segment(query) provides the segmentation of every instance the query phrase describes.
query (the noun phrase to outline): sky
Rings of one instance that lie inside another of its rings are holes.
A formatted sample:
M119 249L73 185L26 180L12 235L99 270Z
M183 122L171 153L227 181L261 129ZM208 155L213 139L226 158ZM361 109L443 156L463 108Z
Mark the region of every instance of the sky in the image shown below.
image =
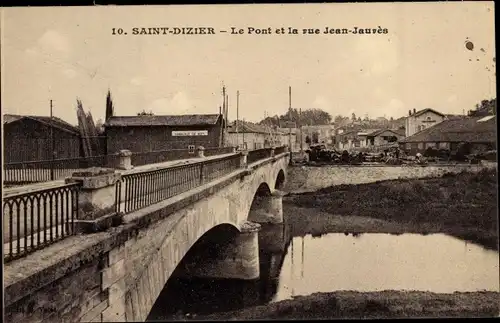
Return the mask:
M222 100L222 84L226 86L229 97L229 119L237 119L236 91L240 91L238 118L257 122L266 115L284 114L290 106L288 88L292 87L291 106L298 109L320 108L333 115L382 116L397 118L408 114L408 110L432 108L444 113L461 114L482 100L496 97L496 77L492 66L495 55L494 2L442 2L438 3L362 3L259 5L124 6L1 8L2 114L50 115L49 101L53 99L53 115L76 125L76 98L81 99L85 110L90 111L96 120L104 117L107 90L111 90L115 107L115 115L133 115L145 109L159 115L177 114L218 113ZM133 27L214 27L215 35L132 35ZM322 34L326 27L351 29L355 27L388 29L386 34ZM273 34L247 34L248 27L272 29ZM298 28L299 34L276 34L275 30L282 27ZM321 34L303 35L302 28L319 28ZM112 28L122 28L128 35L112 35ZM244 34L231 35L231 27L245 30ZM466 40L475 44L472 51L465 47Z

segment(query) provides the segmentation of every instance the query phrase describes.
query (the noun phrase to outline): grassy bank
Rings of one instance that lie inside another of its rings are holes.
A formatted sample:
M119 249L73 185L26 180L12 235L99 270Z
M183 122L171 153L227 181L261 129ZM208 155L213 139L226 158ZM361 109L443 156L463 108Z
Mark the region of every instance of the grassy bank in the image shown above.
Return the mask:
M315 209L316 217L332 215L350 216L343 223L333 216L326 221L320 221L321 225L304 217L300 218L296 215L302 212L292 212L294 225L300 225L301 220L316 226L315 230L321 230L320 225L327 232L336 227L332 222L337 222L336 232L340 229L338 225L348 226L359 217L358 222L363 218L364 224L357 227L359 232L369 232L370 226L365 223L370 218L375 225L375 232L405 232L426 233L441 232L478 243L489 248L498 249L497 210L497 170L485 170L476 173L464 172L456 174L447 174L437 178L389 180L366 184L333 186L310 193L292 194L285 200L302 209Z
M397 318L452 317L497 317L499 313L499 293L491 292L483 292L440 294L425 292L406 292L390 291L366 293L346 291L327 293L318 293L307 296L301 296L294 299L246 309L239 311L212 314L206 316L184 317L182 319L238 320L271 319L329 319L342 318L346 319L353 318Z

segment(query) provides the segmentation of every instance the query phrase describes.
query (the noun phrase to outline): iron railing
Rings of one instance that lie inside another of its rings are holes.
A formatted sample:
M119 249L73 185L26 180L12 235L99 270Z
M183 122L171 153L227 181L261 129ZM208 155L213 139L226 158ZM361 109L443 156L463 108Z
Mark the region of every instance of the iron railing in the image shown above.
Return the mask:
M19 185L57 180L70 176L75 172L81 169L92 167L106 167L115 168L118 163L119 158L118 154L105 155L76 158L60 159L37 161L33 161L9 163L4 164L4 183L8 185L13 184Z
M271 157L271 148L262 148L260 149L252 150L248 152L247 161L248 164L253 163L260 160Z
M116 211L127 213L146 207L187 191L200 186L207 182L236 170L240 167L240 154L234 155L217 159L208 160L149 171L123 175L121 179L116 186Z
M9 196L3 199L3 235L4 257L5 262L17 259L33 252L62 239L74 233L74 219L76 218L78 210L78 194L80 184L74 183L47 189Z

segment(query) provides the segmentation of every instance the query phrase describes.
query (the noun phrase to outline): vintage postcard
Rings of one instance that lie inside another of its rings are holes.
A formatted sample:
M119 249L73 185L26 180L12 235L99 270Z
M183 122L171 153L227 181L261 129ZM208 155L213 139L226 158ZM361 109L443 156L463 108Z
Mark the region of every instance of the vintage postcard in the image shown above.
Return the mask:
M2 116L2 208L4 307L4 322L125 322L195 320L247 320L460 317L497 317L499 313L499 281L495 25L493 1L451 2L99 6L77 7L0 7L1 98Z

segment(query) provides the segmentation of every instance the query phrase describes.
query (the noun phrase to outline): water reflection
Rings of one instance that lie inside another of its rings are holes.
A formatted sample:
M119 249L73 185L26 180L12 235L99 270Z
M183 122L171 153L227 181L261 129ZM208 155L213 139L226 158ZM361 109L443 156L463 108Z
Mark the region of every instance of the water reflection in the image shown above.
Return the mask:
M297 295L305 295L317 292L327 292L341 290L370 291L393 290L407 290L430 291L440 293L450 293L456 291L477 291L482 290L499 291L499 257L497 252L441 234L422 235L414 234L393 235L385 234L360 234L350 235L331 233L316 239L310 235L294 238L284 262L279 279L280 283L273 301L287 299Z
M499 257L497 252L442 234L421 235L417 234L385 234L333 233L315 236L310 235L290 238L290 226L264 226L259 234L261 278L254 281L200 279L170 279L148 320L168 319L172 313L192 313L203 314L235 310L291 298L298 295L306 295L317 292L328 292L340 290L371 291L392 290L415 290L442 293L450 293L457 291L499 291Z

